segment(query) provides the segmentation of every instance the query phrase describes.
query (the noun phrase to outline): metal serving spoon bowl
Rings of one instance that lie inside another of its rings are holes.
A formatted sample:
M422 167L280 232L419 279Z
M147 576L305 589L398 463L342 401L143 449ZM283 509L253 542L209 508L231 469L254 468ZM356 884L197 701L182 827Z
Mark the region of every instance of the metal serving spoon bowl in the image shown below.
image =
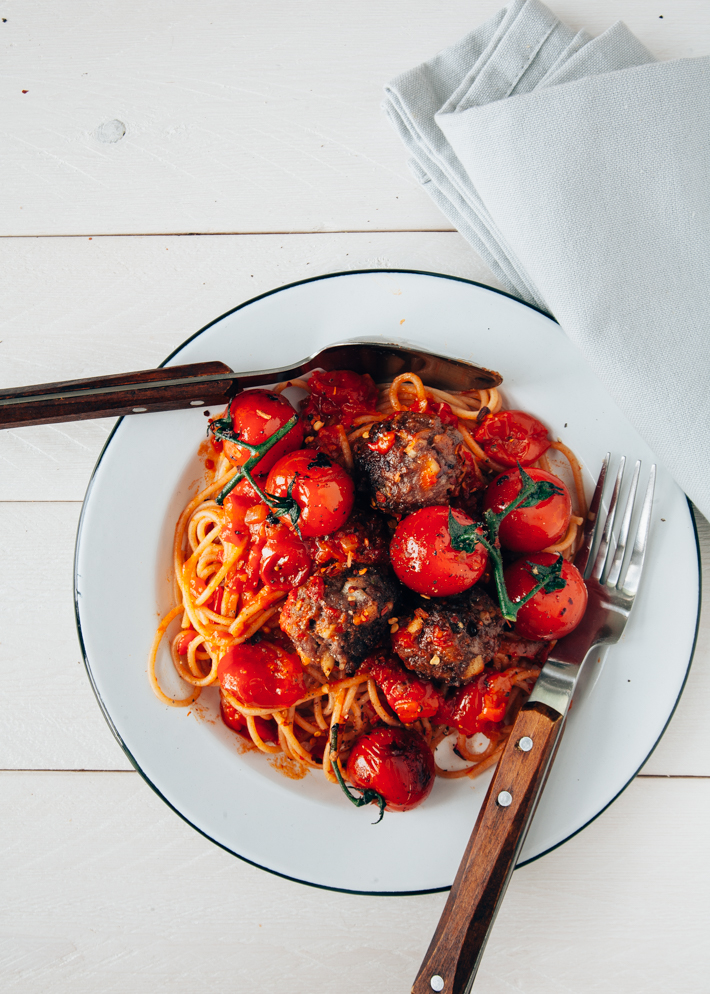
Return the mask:
M174 366L102 377L49 383L9 389L0 392L0 429L188 408L227 403L231 397L243 389L301 377L316 369L334 370L347 369L361 374L368 373L377 381L391 379L403 373L417 373L427 385L446 390L492 389L503 381L498 373L468 362L397 344L360 341L347 341L326 347L294 365L264 370L234 373L226 364L217 361Z

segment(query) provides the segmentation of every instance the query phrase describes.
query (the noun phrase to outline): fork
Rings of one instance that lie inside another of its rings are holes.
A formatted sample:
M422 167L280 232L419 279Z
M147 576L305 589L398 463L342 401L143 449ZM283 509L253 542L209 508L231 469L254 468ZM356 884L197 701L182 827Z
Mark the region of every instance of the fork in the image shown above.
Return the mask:
M469 994L494 921L555 756L581 667L592 648L619 641L639 588L649 534L656 470L655 464L651 468L628 563L624 569L637 494L641 462L636 463L618 535L614 541L614 525L627 459L622 456L605 517L602 512L602 499L610 458L608 453L603 462L583 532L583 541L573 561L587 583L588 605L580 626L554 646L529 697L519 712L488 791L433 938L412 988L412 994Z

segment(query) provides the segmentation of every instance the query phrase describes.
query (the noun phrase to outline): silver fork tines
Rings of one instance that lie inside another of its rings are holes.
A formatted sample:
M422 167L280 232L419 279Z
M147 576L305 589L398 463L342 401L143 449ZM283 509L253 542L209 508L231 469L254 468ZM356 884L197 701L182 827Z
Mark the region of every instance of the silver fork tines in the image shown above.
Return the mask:
M600 583L611 593L632 601L638 590L646 549L651 519L651 511L655 486L656 466L652 465L634 540L632 552L624 578L620 580L627 547L638 486L641 462L636 462L617 540L612 560L613 529L626 461L622 455L601 539L590 573L590 580ZM608 568L608 574L602 584L602 579ZM599 517L596 522L598 529Z

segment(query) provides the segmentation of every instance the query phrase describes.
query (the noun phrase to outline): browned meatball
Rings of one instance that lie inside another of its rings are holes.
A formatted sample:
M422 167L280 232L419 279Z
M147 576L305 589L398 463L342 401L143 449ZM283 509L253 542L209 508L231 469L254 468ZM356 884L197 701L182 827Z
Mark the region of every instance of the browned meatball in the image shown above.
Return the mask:
M476 677L498 651L503 620L499 610L487 594L475 586L468 591L454 597L427 601L412 614L398 619L398 630L392 635L392 646L406 667L429 679L438 679L456 687Z
M335 664L344 669L347 675L352 675L364 658L386 639L389 631L388 618L392 615L399 597L399 584L386 572L373 567L358 567L344 570L335 576L316 575L289 593L280 617L280 626L292 641L304 663L320 663L327 676Z
M436 414L403 411L373 425L366 436L362 436L353 443L353 455L357 468L364 476L374 507L389 513L405 515L425 506L449 503L459 492L466 465L456 450L463 438L453 425L445 425Z

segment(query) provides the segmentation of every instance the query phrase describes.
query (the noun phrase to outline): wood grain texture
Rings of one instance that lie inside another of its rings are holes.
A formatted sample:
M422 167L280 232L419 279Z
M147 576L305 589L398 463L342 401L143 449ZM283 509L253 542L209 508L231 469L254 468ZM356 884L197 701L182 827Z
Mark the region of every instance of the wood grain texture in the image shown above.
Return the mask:
M374 898L333 893L297 885L242 863L207 842L174 816L135 774L36 774L1 775L0 866L0 988L8 994L126 994L192 994L255 990L267 994L347 994L362 991L402 994L408 991L445 899L443 894L401 898ZM710 816L710 781L639 780L586 831L544 859L515 873L489 943L475 989L483 994L610 992L628 994L705 994L707 988L710 864L705 827Z
M141 413L184 409L194 405L224 405L237 389L229 367L220 362L207 362L167 368L162 368L11 388L0 392L0 429L62 423Z
M48 9L41 0L2 1L6 21L0 24L4 54L0 93L3 109L3 154L0 160L0 233L9 235L198 232L430 229L450 227L408 172L403 148L380 110L382 87L389 79L459 39L498 10L502 0L451 0L446 5L374 0L311 0L299 4L270 0L251 4L209 0L197 6L185 0L100 5L89 13L83 0L71 0ZM704 55L710 50L710 25L704 0L678 0L658 10L633 0L550 0L553 11L573 27L600 33L621 17L658 58Z

